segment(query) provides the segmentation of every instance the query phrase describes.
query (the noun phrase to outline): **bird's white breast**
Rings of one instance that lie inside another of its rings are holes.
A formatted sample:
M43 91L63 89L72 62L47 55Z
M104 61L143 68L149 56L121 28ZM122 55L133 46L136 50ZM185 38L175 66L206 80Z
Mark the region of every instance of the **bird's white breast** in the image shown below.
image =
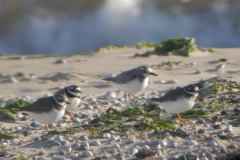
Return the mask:
M148 83L148 78L145 78L142 84L141 82L140 82L138 78L137 78L133 80L128 83L122 84L115 84L114 82L114 86L115 86L121 90L122 91L129 93L136 93L140 91L145 89L147 87Z
M79 106L81 101L81 99L79 98L68 98L68 102L71 103L67 105L66 110L72 110Z
M65 112L65 108L61 110L56 110L54 107L50 112L46 113L48 112L37 113L31 112L27 112L31 118L32 118L36 121L42 124L47 124L54 123L60 120L63 116Z
M162 108L164 108L167 112L172 113L179 113L184 112L190 109L194 106L195 102L191 100L186 99L182 97L178 99L176 100L178 101L165 101L161 103Z

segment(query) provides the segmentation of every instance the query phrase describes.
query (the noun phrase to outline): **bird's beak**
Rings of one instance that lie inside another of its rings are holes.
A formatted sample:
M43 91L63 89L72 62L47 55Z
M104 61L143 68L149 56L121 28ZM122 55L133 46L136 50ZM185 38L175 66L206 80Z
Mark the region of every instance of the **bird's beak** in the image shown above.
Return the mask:
M195 91L200 94L201 94L201 91Z
M80 90L77 92L82 93Z
M68 104L70 104L70 102L66 101L64 101Z
M152 72L149 73L149 74L154 76L158 76L156 73Z

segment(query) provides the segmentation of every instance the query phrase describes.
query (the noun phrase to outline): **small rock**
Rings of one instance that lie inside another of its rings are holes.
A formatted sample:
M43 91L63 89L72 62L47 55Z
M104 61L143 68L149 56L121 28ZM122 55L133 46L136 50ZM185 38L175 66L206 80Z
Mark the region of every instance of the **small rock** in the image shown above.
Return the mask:
M127 141L126 144L134 144L135 142L135 140L133 139L131 139Z
M92 152L90 151L83 151L82 154L82 158L85 158L93 156Z
M54 140L59 142L62 141L63 141L63 137L60 135L57 136L57 138L56 136Z
M55 64L67 64L67 61L63 59L57 59L59 60L55 61Z
M206 130L201 128L197 131L198 134L202 134L205 133Z
M40 157L38 157L37 160L46 160L46 157L42 156Z
M63 146L70 145L69 141L65 140L59 142L63 145Z
M102 159L107 159L108 158L108 154L106 153L104 153L102 157Z
M141 148L145 151L150 151L151 150L149 146L147 145L145 145Z
M220 64L215 67L217 69L221 69L225 68L225 64L223 63L224 64Z
M169 84L175 83L179 82L177 81L179 80L173 79L169 80L165 83L171 83Z
M88 104L86 104L84 108L85 109L93 109L93 106L92 106Z
M231 149L236 149L237 147L238 146L234 144L230 144L232 145L226 146Z
M206 121L203 119L199 119L197 122L197 123L206 124Z
M61 146L61 143L57 141L53 140L52 142L51 140L51 145L54 146Z
M218 144L214 141L210 141L210 143L209 141L207 145L210 146L216 147L217 145Z
M221 153L223 153L228 154L229 152L225 146L221 146L220 151L221 149Z
M70 146L66 148L65 151L69 153L72 151L72 147Z
M129 153L129 154L134 155L137 153L138 153L138 149L136 148L132 148Z
M221 124L214 124L213 128L216 129L221 129Z
M198 145L198 143L197 142L193 140L189 140L187 143L187 145Z
M82 135L82 137L81 135L79 139L84 141L88 141L88 137L84 135Z
M112 148L120 148L120 145L118 144L114 144L113 143Z
M38 122L34 121L30 124L30 126L35 127L37 126L41 126Z
M101 145L100 141L92 141L90 144L90 146L101 146Z
M87 142L81 142L81 145L85 147L85 148L89 148L89 143ZM90 143L90 145L91 145L91 144ZM93 146L93 145L92 144L92 146Z
M77 147L76 148L80 147L81 144L80 143L77 143L73 144L73 147Z
M167 142L164 140L158 140L157 143L164 147L168 146L167 145Z
M108 133L104 133L103 136L103 138L110 139L111 137L112 136Z
M177 142L173 141L170 141L168 144L169 147L172 148L176 148L177 146Z
M72 121L77 123L81 123L81 122L79 118L72 118Z

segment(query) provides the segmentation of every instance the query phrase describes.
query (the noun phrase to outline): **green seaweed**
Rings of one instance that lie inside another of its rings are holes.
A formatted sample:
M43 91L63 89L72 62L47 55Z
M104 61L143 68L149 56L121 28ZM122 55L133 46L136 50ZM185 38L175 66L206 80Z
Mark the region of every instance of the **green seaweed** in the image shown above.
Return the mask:
M7 149L7 147L5 146L0 145L0 149Z
M19 138L19 136L17 136L14 134L8 132L0 131L0 139L3 138L9 139L14 138Z
M153 50L153 54L162 55L176 55L187 56L187 58L190 54L190 52L194 52L196 50L197 46L195 43L195 38L191 37L193 38L186 37L186 38L175 37L177 38L171 38L164 40L166 41L161 42L161 45L156 47L154 51Z
M143 107L143 110L146 112L150 112L154 110L156 106L156 104L148 103L147 105Z
M27 160L27 158L26 158L21 154L18 158L18 160Z
M195 118L200 117L206 115L210 114L209 113L209 111L207 110L201 110L191 109L183 113L180 113L180 116L183 118ZM174 118L179 117L176 115L171 116Z

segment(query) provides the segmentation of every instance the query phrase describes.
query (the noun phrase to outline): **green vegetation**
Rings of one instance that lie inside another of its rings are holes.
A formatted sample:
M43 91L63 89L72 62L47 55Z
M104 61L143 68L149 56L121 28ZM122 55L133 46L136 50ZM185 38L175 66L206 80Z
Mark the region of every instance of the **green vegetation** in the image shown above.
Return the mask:
M0 140L2 138L9 139L13 138L17 138L19 137L14 134L8 132L0 131Z
M0 51L0 57L5 55Z
M183 113L180 113L180 116L183 118L195 118L200 117L206 115L210 114L209 113L209 111L207 110L201 110L191 109ZM172 116L175 118L178 116L176 115Z
M7 149L7 147L5 146L0 145L0 149Z
M0 112L1 112L7 116L9 118L13 120L15 120L14 114L17 114L18 112L18 108L21 107L27 106L31 104L30 102L26 101L25 101L22 99L21 99L17 101L13 104L5 104L5 106L4 107L0 107Z
M18 158L18 160L27 160L27 158L26 158L21 154Z
M160 43L161 45L156 47L154 51L153 50L153 54L162 55L178 55L187 56L187 58L190 54L190 52L194 52L197 48L197 45L195 43L195 38L187 38L189 37L183 38L178 37L174 38L170 38Z

